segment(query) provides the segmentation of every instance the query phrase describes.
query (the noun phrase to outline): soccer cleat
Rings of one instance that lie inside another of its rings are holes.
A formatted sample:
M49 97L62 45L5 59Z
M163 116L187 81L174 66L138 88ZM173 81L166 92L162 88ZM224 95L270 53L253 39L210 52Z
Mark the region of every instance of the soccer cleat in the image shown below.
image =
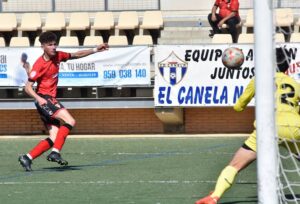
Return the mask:
M47 160L52 162L56 162L61 165L65 165L64 166L68 165L68 162L61 157L60 153L58 153L53 151L47 156Z
M217 204L217 201L220 199L217 197L211 197L211 195L209 195L195 202L195 204Z
M23 155L19 156L18 160L21 165L25 170L26 171L32 171L31 166L32 162L26 155Z

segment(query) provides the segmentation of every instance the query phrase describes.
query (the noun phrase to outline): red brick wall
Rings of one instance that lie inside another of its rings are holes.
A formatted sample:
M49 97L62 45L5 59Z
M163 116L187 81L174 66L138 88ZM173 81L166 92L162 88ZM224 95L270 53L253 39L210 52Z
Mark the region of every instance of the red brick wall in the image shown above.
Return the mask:
M76 120L76 133L80 134L84 133L97 134L106 134L121 133L125 134L148 133L163 133L163 125L161 121L155 116L153 109L105 109L99 110L76 110L70 111Z
M247 133L252 132L253 128L254 114L254 108L248 108L242 112L236 112L231 108L224 108L218 107L220 108L191 108L185 109L185 131L188 133Z
M164 133L164 125L156 116L153 109L82 109L78 110L69 110L76 120L76 126L72 132L74 134L130 134L147 133L149 134ZM185 133L244 133L251 132L253 128L252 125L254 118L254 108L249 108L241 113L237 113L230 108L185 108L185 122L184 127ZM43 134L44 128L42 123L40 120L36 110L0 110L0 134L3 135L30 134Z

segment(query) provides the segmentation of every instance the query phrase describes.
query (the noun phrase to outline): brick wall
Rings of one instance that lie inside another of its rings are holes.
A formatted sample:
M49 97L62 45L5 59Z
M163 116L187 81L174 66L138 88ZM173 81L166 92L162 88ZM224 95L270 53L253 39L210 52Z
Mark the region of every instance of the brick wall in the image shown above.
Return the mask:
M247 108L242 112L235 112L231 107L227 108L223 108L219 107L220 108L193 108L185 109L185 131L189 133L247 133L252 132L253 128L254 116L254 108L252 107Z
M76 120L76 126L72 132L74 134L132 134L147 133L149 134L164 133L164 125L156 116L153 109L82 109L78 110L69 110ZM230 108L186 108L184 112L185 121L184 128L185 133L246 133L251 132L253 128L252 124L254 119L254 108L249 108L241 113L237 113ZM33 134L45 134L42 122L40 120L36 110L0 110L0 135Z

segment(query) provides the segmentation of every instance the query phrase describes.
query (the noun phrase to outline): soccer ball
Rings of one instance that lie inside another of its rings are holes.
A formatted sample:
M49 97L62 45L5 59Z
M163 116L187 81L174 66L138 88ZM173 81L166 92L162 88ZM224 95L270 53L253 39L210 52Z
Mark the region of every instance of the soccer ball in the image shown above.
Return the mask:
M244 55L241 49L234 47L230 47L226 49L225 49L222 55L222 63L228 68L239 68L244 62Z

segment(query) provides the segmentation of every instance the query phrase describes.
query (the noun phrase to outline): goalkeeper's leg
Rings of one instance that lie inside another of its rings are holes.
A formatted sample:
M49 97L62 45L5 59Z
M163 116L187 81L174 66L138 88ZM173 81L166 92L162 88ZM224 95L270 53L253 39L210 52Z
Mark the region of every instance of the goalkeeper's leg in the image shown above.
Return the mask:
M255 129L251 135L250 135L241 148L239 148L232 159L227 167L223 170L218 179L213 193L212 196L216 196L220 198L226 190L227 190L231 187L238 172L247 167L250 163L256 159L256 132Z
M224 193L227 190L231 187L233 183L238 172L247 167L250 163L256 159L256 152L253 151L249 149L244 145L244 146L239 149L234 156L232 160L227 167L224 168L219 177L216 184L215 189L211 196L215 196L220 198Z
M245 168L256 159L256 136L255 131L254 131L244 144L235 154L229 165L225 167L219 176L214 190L211 194L197 201L196 200L196 204L200 204L215 203L221 198L225 191L229 189L232 185L238 172Z

